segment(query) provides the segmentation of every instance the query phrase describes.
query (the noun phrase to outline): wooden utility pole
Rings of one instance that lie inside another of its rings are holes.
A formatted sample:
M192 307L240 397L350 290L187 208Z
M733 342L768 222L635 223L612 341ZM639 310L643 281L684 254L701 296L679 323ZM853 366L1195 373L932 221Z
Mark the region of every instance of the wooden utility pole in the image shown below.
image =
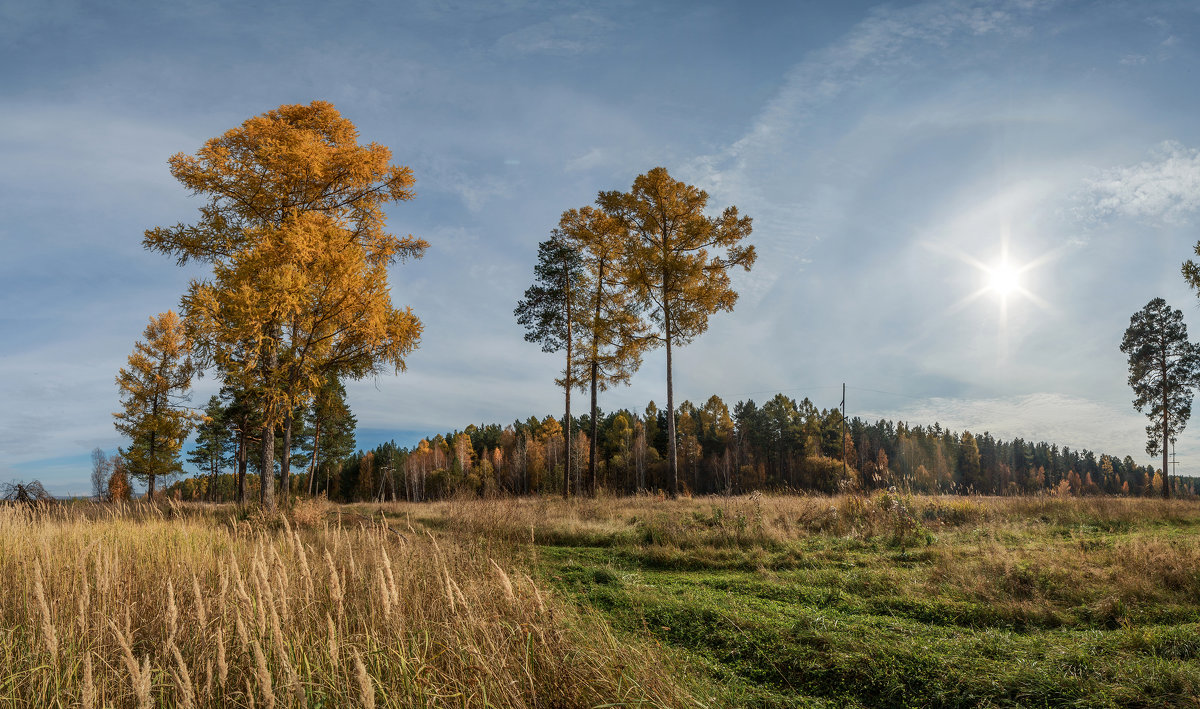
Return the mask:
M843 481L847 479L847 472L846 445L845 447L846 435L845 406L846 390L846 386L843 381L842 390L841 413L841 435L843 466Z
M1177 477L1177 466L1178 462L1176 458L1175 443L1173 440L1171 443L1171 474ZM1169 485L1170 478L1164 475L1164 485Z

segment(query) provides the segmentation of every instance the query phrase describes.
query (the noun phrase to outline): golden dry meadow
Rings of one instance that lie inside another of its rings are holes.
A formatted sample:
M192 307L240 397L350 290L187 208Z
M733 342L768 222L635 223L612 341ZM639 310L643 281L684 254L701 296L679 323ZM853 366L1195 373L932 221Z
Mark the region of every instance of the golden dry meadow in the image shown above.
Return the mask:
M651 496L565 501L554 498L455 499L427 504L337 505L308 499L279 514L207 504L7 506L0 509L0 577L5 578L0 643L0 706L396 706L511 707L714 706L1195 706L1200 700L1200 510L1195 501L1092 497L941 497L878 493L872 496L763 496L662 499Z

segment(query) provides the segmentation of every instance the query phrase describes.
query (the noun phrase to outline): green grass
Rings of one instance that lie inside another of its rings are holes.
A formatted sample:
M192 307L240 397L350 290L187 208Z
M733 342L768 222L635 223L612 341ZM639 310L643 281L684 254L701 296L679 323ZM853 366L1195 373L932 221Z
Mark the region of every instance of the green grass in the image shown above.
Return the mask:
M531 564L558 590L584 608L595 609L625 636L655 642L676 660L708 706L777 707L861 706L866 707L1127 707L1200 706L1200 511L1194 503L1097 503L1089 501L889 499L875 497L796 503L783 499L739 503L727 511L718 503L669 503L630 510L609 502L608 527L581 532L550 519L523 521Z

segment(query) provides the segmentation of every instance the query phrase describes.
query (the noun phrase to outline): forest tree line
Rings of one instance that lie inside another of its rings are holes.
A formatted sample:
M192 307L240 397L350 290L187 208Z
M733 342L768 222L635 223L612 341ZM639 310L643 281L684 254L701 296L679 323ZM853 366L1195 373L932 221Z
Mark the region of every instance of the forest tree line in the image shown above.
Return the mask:
M676 416L680 479L684 494L742 494L757 490L832 493L894 488L915 493L1106 495L1161 495L1162 473L1126 457L1017 438L1006 440L985 433L955 432L936 424L926 426L881 420L871 423L855 416L844 421L839 408L819 409L807 398L798 401L780 393L760 405L753 400L739 401L731 408L715 394L700 406L683 401ZM333 426L317 412L298 412L299 426L292 458L303 471L292 476L291 495L319 494L340 502L439 499L458 494L491 495L560 494L566 462L565 420L552 416L532 417L505 425L481 424L423 439L410 448L387 442L368 451L354 449L352 416ZM670 484L666 414L652 402L641 413L625 409L601 414L597 420L597 486L611 495L666 491ZM172 483L168 490L184 499L236 500L239 448L231 428L223 435L213 426L190 456L198 474ZM572 494L585 489L585 461L591 448L589 415L574 418ZM1194 495L1196 479L1172 476L1175 494ZM252 497L258 493L257 475L248 482ZM208 410L213 420L220 420L219 409Z

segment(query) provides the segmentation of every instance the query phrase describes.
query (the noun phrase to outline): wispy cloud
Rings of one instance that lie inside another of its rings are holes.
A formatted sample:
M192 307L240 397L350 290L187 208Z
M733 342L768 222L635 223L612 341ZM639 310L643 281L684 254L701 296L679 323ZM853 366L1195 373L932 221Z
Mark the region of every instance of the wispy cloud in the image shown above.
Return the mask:
M1100 220L1116 217L1129 217L1172 224L1187 223L1200 205L1200 150L1189 148L1177 142L1168 141L1159 145L1148 159L1134 165L1117 167L1101 171L1098 176L1087 180L1081 199L1080 215L1087 219Z
M540 54L563 55L581 54L599 50L606 44L609 34L617 25L607 19L590 12L578 12L567 15L563 15L527 26L504 35L497 40L496 47L503 54Z
M881 69L905 67L912 70L918 62L918 51L926 46L942 47L959 37L1005 34L1023 37L1030 32L1033 18L1056 3L1051 0L1012 0L1005 2L985 0L937 0L898 10L887 8L877 10L857 25L840 41L813 53L789 72L783 87L767 105L744 136L720 152L697 160L693 168L704 173L707 183L736 189L739 170L750 157L767 153L798 123L802 122L819 106L828 102Z

